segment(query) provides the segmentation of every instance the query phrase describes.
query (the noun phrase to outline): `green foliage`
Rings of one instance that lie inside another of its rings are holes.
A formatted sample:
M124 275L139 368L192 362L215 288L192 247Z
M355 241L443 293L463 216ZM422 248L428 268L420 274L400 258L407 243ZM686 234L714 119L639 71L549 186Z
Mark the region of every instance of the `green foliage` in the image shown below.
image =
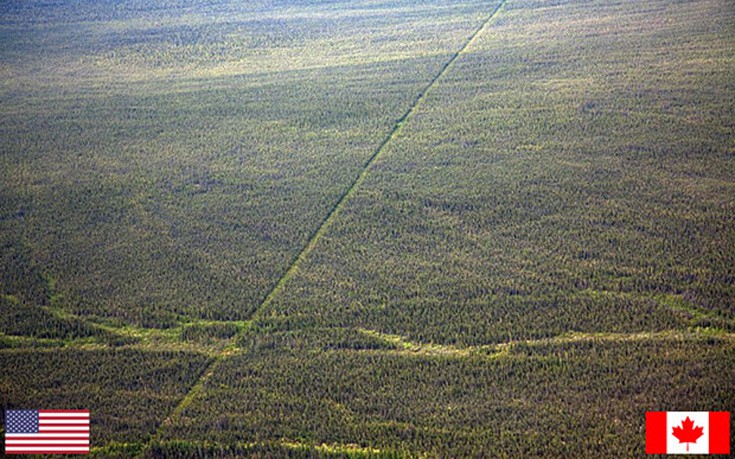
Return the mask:
M414 340L454 344L478 344L553 336L567 330L590 332L661 330L691 326L691 310L700 311L700 324L729 329L735 324L735 200L732 124L735 114L732 81L733 59L723 57L733 45L734 14L717 1L685 3L654 0L624 3L563 1L555 5L513 0L434 85L321 236L258 318L315 320L322 326L355 326L408 336ZM687 307L671 307L668 297Z
M233 337L240 330L236 324L228 323L206 323L196 324L187 325L181 328L180 337L183 341L190 341L206 343L219 340L225 340Z
M95 458L116 459L120 459L132 457L138 457L143 451L145 444L141 443L118 443L112 442L102 447L92 447L90 453L91 457Z
M20 336L44 339L55 339L70 340L82 338L93 338L97 341L107 344L115 345L130 344L136 341L132 338L119 336L91 325L77 318L59 317L43 307L25 304L10 296L0 296L0 332L7 335Z
M302 347L286 342L266 351L258 344L224 361L192 403L181 414L181 419L165 430L162 441L205 439L226 445L248 442L260 443L276 439L309 445L357 443L360 447L391 451L403 449L428 456L477 457L490 450L497 457L588 457L591 452L598 457L643 455L645 411L674 407L691 410L697 407L726 408L734 404L735 382L730 376L735 359L735 348L731 338L686 335L641 337L634 339L605 338L574 341L546 341L514 345L502 356L455 357L450 355L431 357L390 350L321 350L318 345L310 348L304 335Z
M735 10L729 0L507 0L478 35L472 35L498 4L477 1L263 0L0 1L0 408L88 408L92 411L93 457L625 457L642 455L645 410L732 410L735 405L735 200L735 86Z
M229 458L242 457L261 458L278 457L301 458L336 458L349 459L372 458L389 458L406 457L398 452L364 451L358 448L342 447L331 447L327 445L316 446L281 442L251 443L223 445L207 441L203 442L181 441L171 441L167 442L154 442L148 452L142 457L191 458Z
M315 328L281 331L273 327L265 327L245 334L238 339L238 344L249 349L256 354L275 352L312 350L310 351L350 350L382 350L397 349L396 345L376 337L368 335L352 328Z
M289 2L270 5L259 2L165 2L154 5L128 0L21 6L13 2L1 4L3 85L0 89L0 171L0 196L5 197L0 222L12 224L24 236L0 234L0 242L16 262L0 278L4 294L38 290L31 274L40 268L54 277L65 309L81 316L115 317L133 325L162 328L175 326L180 319L246 320L282 274L394 123L450 55L479 22L484 2L449 2L438 17L436 7L403 1L377 7L370 2Z
M158 426L204 370L209 360L202 355L182 352L147 351L132 349L106 350L55 349L51 350L30 349L0 351L0 391L0 399L5 409L89 409L91 414L91 436L94 446L102 446L109 442L132 442L144 440L155 431ZM0 424L4 425L4 411L0 410Z
M32 251L23 237L21 230L25 211L15 198L10 192L5 199L0 199L0 245L0 295L13 295L31 303L42 305L48 304L50 296L48 284L40 267L34 259Z

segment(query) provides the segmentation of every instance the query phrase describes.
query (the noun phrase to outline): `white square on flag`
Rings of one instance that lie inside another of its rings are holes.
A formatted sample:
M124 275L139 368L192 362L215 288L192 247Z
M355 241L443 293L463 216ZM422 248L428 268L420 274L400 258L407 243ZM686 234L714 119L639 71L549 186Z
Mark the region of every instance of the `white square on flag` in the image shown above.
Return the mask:
M667 454L709 454L709 412L667 412ZM674 435L677 431L685 440L689 439L685 435L695 436L700 435L695 442L689 442L681 441L680 438ZM687 425L693 428L690 430L686 429Z
M730 412L674 412L646 412L646 454L730 454Z

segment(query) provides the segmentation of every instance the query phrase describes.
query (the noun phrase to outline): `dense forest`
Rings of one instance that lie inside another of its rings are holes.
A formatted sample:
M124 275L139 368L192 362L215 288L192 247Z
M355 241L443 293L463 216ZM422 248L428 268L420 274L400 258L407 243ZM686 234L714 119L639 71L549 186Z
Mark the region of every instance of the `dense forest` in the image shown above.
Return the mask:
M4 433L4 409L90 409L92 457L633 457L645 454L645 411L735 411L735 3L731 0L423 0L257 0L63 1L0 1L0 437Z

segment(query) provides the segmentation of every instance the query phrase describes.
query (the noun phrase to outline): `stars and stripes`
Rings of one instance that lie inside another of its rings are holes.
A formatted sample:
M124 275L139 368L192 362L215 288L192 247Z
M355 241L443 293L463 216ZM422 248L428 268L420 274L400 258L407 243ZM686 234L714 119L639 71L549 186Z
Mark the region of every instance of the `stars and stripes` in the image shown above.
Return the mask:
M5 454L89 454L89 410L6 410L5 449Z

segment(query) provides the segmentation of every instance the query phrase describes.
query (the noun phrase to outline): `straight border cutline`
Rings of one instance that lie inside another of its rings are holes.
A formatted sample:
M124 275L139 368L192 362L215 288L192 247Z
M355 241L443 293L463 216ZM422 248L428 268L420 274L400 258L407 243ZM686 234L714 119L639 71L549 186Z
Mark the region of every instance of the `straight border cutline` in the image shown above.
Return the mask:
M447 73L458 58L465 53L479 35L498 14L508 0L501 0L486 18L468 38L459 50L455 52L423 89L419 93L406 111L397 120L386 136L376 148L372 154L364 163L359 173L322 220L316 230L312 233L307 242L299 252L292 260L287 269L255 308L248 315L246 320L250 320L268 307L275 297L283 288L285 284L297 271L308 255L313 251L321 237L326 233L335 218L344 207L347 200L364 181L374 165L381 156L387 146L400 132L406 121L426 98L428 94L438 81Z
M486 18L442 67L439 71L419 93L406 111L397 120L389 132L376 148L372 154L364 163L360 172L322 220L316 230L312 233L307 242L293 259L284 273L268 292L260 303L250 312L245 320L251 319L266 308L298 269L300 265L312 251L321 237L325 234L335 217L345 205L346 201L362 183L391 140L399 134L404 124L426 97L435 84L447 73L459 56L465 53L479 35L497 15L508 0L501 0ZM201 391L208 379L214 374L226 353L216 355L187 393L183 397L171 413L151 436L139 456L144 458L149 452L154 443L161 438L162 430L189 405L196 394ZM238 334L232 340L237 338Z

